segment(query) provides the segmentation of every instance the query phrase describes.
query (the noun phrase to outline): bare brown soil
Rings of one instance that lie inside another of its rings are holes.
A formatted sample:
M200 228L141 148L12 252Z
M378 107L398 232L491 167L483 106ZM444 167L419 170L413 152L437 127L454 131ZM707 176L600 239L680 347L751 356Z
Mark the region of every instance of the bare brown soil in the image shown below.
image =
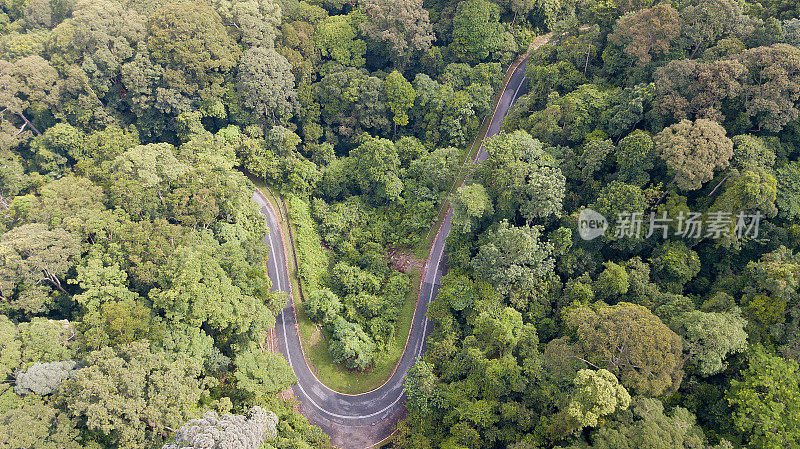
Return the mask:
M403 273L407 273L413 270L422 270L426 262L425 260L417 257L412 254L398 251L394 251L388 255L394 269Z

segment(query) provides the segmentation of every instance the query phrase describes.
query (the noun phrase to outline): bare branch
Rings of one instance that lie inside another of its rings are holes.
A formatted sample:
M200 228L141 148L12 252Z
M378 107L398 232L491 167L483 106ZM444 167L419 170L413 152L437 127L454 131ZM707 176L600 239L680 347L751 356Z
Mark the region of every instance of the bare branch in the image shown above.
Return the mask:
M13 137L15 137L22 133L27 125L27 122L24 122L22 126L20 128L14 135Z
M40 135L42 134L36 126L32 124L22 112L16 112L16 116L17 115L24 120L27 125L29 125L36 135Z
M579 360L584 362L598 370L601 369L601 368L589 361L577 356L573 355L568 355L568 357L571 357Z
M713 195L720 186L728 179L729 175L726 175L714 188L708 195L709 197Z
M67 293L62 286L59 279L46 268L43 268L42 270L47 280L57 289L63 293Z

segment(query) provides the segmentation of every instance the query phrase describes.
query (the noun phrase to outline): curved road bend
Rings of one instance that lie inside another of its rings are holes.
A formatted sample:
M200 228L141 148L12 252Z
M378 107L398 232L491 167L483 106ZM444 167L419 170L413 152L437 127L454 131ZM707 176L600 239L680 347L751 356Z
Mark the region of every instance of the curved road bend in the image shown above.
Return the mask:
M393 431L398 418L404 414L403 399L403 381L408 370L423 353L425 338L432 330L432 324L426 317L428 305L435 296L440 286L441 278L446 271L444 256L445 240L450 231L452 212L449 210L436 237L428 260L407 346L396 370L387 383L373 391L358 395L344 395L329 389L316 379L305 361L297 331L292 300L276 319L276 340L280 351L286 358L297 378L297 383L292 387L303 412L312 423L319 426L332 437L332 441L337 447L352 449L364 449L388 437ZM273 284L273 290L289 292L289 281L283 243L281 237L280 227L275 211L266 199L257 190L253 198L259 205L268 222L269 232L263 240L270 250L268 272ZM511 105L527 89L523 82L527 59L520 64L512 75L501 97L488 129L487 138L499 132L501 123ZM477 156L477 160L485 160L487 155L482 145Z

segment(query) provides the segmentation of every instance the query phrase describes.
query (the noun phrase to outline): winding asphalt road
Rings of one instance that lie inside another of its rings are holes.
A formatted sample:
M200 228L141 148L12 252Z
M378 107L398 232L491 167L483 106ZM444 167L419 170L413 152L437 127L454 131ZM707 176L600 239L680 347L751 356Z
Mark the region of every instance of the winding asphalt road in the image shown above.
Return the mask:
M276 333L278 348L286 358L298 379L292 390L299 401L302 410L312 423L318 425L332 437L332 443L341 448L364 449L388 437L393 431L398 418L403 415L403 381L408 370L425 351L425 337L432 331L433 324L426 317L428 305L435 297L440 286L441 278L447 270L444 260L445 240L450 232L452 211L449 210L436 236L427 263L406 349L393 375L384 385L373 391L358 395L345 395L329 389L316 378L305 361L296 325L293 300L277 318ZM291 292L279 219L274 208L260 192L256 191L253 198L261 207L261 212L267 217L269 232L263 240L269 247L271 256L268 265L269 276L273 283L273 291ZM523 81L527 60L523 60L512 74L498 103L488 128L487 139L500 131L502 121L514 101L528 89ZM476 159L482 161L488 157L482 145Z

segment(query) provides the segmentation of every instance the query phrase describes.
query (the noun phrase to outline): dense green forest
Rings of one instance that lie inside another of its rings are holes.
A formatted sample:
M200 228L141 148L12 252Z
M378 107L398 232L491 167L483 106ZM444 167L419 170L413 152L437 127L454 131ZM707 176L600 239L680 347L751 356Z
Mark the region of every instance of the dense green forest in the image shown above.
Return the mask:
M405 381L410 413L395 443L403 448L644 448L800 448L800 345L798 186L800 70L799 11L795 2L752 3L727 1L546 3L570 9L552 25L554 39L531 53L527 73L530 89L504 120L504 132L486 142L487 160L476 165L469 181L453 195L454 229L449 238L449 273L428 314L437 324L424 360L418 362ZM581 217L585 207L607 218L608 230L596 239L580 237Z
M287 198L296 227L305 313L327 331L332 358L354 373L370 369L392 338L413 278L394 269L389 254L421 249L501 84L507 68L538 36L552 31L550 42L531 51L526 72L528 88L504 121L504 131L486 142L487 161L468 166L467 181L448 198L454 214L447 250L450 270L427 314L435 324L424 359L418 361L405 380L408 413L390 444L399 448L725 449L800 448L800 4L792 0L680 0L658 3L652 0L0 0L0 377L0 448L157 448L201 447L323 448L329 439L280 394L296 380L283 357L266 349L269 331L288 298L270 290L264 220L252 198L255 179ZM586 239L586 208L607 219L604 235Z

